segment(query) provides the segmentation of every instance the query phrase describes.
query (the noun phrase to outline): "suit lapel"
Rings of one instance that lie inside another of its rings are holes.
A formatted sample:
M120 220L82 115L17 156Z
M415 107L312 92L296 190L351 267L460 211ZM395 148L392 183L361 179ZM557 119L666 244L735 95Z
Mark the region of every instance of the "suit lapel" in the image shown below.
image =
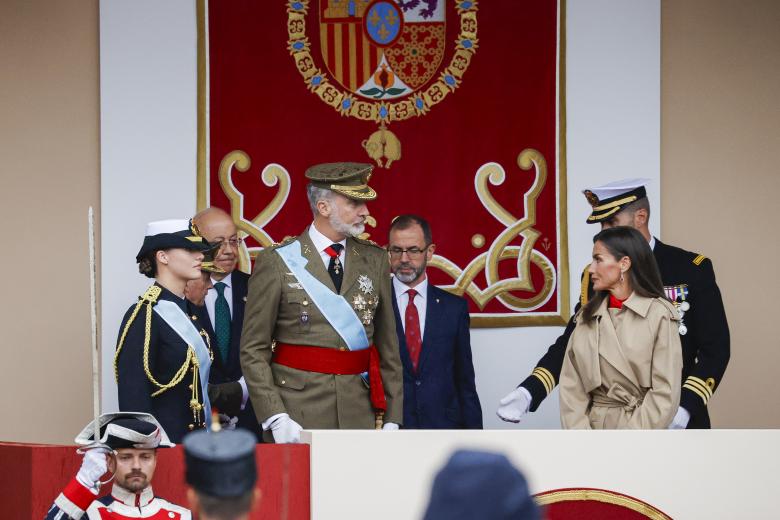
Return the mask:
M395 286L391 283L392 293L392 303L396 321L396 331L398 339L400 356L406 373L410 375L414 373L406 342L405 333L403 326L403 321L404 317L400 313L397 301L397 295L395 290Z
M425 331L423 334L423 339L420 356L418 364L418 371L422 371L423 366L435 344L432 339L437 326L441 322L441 318L443 314L443 305L436 297L434 292L435 288L429 281L427 289L425 302L426 306Z
M598 348L599 354L638 388L640 386L632 369L628 361L625 356L611 318L607 309L607 300L605 300L600 307L597 313L600 317L598 326L600 330L600 336Z
M228 356L228 366L232 369L240 366L240 339L242 332L245 306L248 292L247 279L241 272L234 271L231 277L232 281L232 310L233 312L231 322L231 344Z
M307 259L307 263L305 269L317 279L328 287L334 292L336 292L333 282L325 266L319 253L313 244L309 235L308 229L297 238L301 245L301 254Z
M359 253L356 243L352 238L348 238L346 242L345 256L344 277L342 281L341 294L346 294L354 283L356 282L360 274L366 274L366 258Z

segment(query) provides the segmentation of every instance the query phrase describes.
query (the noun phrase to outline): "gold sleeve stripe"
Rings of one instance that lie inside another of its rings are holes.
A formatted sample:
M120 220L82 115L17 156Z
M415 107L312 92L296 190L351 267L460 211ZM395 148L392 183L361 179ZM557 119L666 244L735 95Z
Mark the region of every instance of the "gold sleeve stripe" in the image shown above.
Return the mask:
M555 386L555 379L552 374L549 370L543 367L536 367L532 373L532 375L536 377L541 381L545 388L548 395L552 391Z
M698 266L707 258L703 255L699 255L691 262L696 265Z
M583 271L580 300L582 306L586 305L588 301L588 288L590 279L589 266L586 266Z
M549 381L546 379L547 378L539 373L535 372L531 374L541 381L545 389L547 396L551 391Z
M699 388L694 386L687 382L683 384L683 388L687 388L687 389L692 391L701 397L705 405L709 402L707 397Z
M712 389L707 385L705 381L697 377L693 376L689 376L686 380L686 383L688 383L696 385L710 397L713 395Z

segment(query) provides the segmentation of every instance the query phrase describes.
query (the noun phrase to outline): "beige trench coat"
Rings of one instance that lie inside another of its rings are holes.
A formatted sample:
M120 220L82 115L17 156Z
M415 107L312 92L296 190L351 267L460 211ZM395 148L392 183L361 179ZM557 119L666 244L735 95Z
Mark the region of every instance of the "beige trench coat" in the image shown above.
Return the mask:
M273 247L265 249L258 255L250 282L240 350L241 365L253 407L260 423L276 414L284 412L306 429L369 429L375 426L374 412L370 403L368 387L359 375L335 375L304 371L272 363L272 346L273 340L283 343L346 350L346 343L312 302L311 299ZM381 359L381 371L387 402L385 422L402 423L403 413L402 391L403 377L397 339L389 272L389 261L385 250L366 241L347 238L344 277L340 293L354 308L357 295L375 301L375 306L354 311L361 316L368 311L364 327L370 343L376 345ZM335 292L335 287L306 230L297 239L308 262L306 268L312 275Z
M603 302L591 321L585 323L581 315L577 317L577 325L569 341L560 378L560 407L562 427L569 429L664 429L671 423L679 405L681 385L682 353L678 330L678 313L672 304L665 299L640 297L634 293L624 303L621 310L607 308L608 300Z

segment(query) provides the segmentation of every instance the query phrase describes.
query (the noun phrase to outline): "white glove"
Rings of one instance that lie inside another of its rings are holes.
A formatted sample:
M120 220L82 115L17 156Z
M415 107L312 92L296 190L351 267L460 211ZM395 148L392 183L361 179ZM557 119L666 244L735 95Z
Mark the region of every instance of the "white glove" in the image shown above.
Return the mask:
M296 422L291 419L287 413L282 413L271 423L270 427L275 443L279 444L288 443L300 443L300 434L302 427Z
M684 407L679 407L674 418L671 423L668 427L668 429L673 430L682 429L686 429L687 425L690 420L690 414Z
M218 416L221 428L227 430L235 430L237 425L238 417L232 417L226 414L219 413Z
M523 416L527 414L531 404L532 398L528 390L522 387L518 387L499 401L499 407L497 410L498 417L504 421L508 422L519 423Z
M392 431L399 430L399 425L396 423L390 422L388 422L383 424L382 430L385 431Z
M104 475L108 470L107 459L107 454L111 451L105 448L94 448L86 451L81 466L76 476L77 480L96 495L98 494L100 477Z

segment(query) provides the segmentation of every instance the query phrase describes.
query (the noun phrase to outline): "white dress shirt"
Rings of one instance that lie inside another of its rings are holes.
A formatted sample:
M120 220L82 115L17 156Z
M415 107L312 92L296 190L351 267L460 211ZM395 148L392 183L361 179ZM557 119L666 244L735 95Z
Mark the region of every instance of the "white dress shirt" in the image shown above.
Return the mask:
M424 333L427 303L427 289L428 285L427 276L419 284L412 288L400 281L397 277L393 276L392 280L402 325L405 332L405 313L409 300L408 289L414 289L418 293L414 299L414 303L417 309L420 325L420 335L424 339Z
M215 305L218 294L217 289L213 287L208 290L205 299L205 303L210 321L213 327L216 327L215 318ZM220 281L225 284L224 295L229 307L231 318L232 321L233 309L232 286L232 272L223 279L219 281L211 278L212 285L216 285Z
M346 238L339 242L334 242L330 239L318 231L313 222L309 227L309 235L315 248L318 252L327 270L331 257L324 250L335 243L340 243L343 247L339 255L339 259L342 265L345 266L346 250Z

